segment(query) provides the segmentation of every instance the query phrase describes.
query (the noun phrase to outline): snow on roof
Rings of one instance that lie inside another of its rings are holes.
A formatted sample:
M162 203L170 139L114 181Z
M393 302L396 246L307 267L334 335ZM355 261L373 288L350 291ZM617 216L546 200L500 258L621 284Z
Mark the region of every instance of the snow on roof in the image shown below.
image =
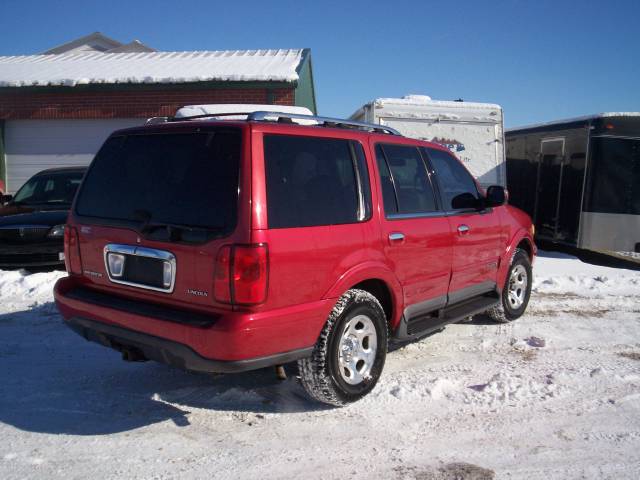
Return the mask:
M582 116L539 123L526 125L505 129L505 132L509 132L530 129L576 122L585 121L600 118L623 117L636 117L640 116L640 112L603 112L601 113Z
M359 119L366 118L373 112L373 116L379 118L386 118L407 119L432 122L446 120L469 121L491 123L502 123L502 108L496 104L472 102L432 100L428 95L406 95L401 98L378 98L366 104L351 115L350 119Z
M0 87L45 86L72 86L85 84L178 83L210 81L271 81L294 82L298 80L297 69L302 60L304 51L300 49L288 50L214 51L110 53L88 52L51 55L10 56L0 57Z
M401 98L378 98L369 103L373 103L376 107L392 106L423 106L427 105L434 106L450 107L481 108L483 109L490 108L502 109L498 104L460 101L452 101L434 100L430 97L426 95L422 95L410 94L411 95L406 95Z
M313 112L309 108L298 106L289 106L262 104L205 104L203 105L190 105L179 108L175 114L175 118L182 118L200 115L210 115L215 118L216 114L229 113L238 113L238 115L226 115L217 119L231 120L246 119L248 113L260 111L274 112L273 120L277 120L277 113L287 113L313 116ZM294 123L302 125L316 125L318 122L312 119L296 119Z
M293 106L288 106L261 104L207 104L205 105L190 105L182 107L176 111L175 117L179 118L197 115L212 115L224 113L249 113L259 111L277 112L286 113L292 113L306 115L314 115L307 107ZM242 115L237 116L242 118Z

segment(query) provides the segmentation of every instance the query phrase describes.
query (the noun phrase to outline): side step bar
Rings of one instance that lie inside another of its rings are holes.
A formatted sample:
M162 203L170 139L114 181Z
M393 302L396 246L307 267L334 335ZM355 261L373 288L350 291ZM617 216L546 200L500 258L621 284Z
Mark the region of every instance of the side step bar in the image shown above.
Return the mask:
M407 319L403 317L395 333L393 340L404 342L414 340L440 329L445 325L457 322L465 318L485 311L499 303L500 299L498 292L491 292L481 296L474 297L431 313Z

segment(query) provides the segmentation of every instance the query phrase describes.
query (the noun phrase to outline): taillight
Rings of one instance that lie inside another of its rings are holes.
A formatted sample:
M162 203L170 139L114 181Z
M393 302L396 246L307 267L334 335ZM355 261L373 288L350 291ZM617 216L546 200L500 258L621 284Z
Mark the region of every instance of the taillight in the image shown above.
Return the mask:
M263 244L257 245L237 245L221 247L217 257L214 284L214 295L217 301L234 304L247 305L259 304L266 300L268 284L268 253L267 246Z
M64 242L65 266L68 273L81 275L82 271L78 233L76 228L72 226L66 226L64 232Z
M266 245L256 245L252 246L235 246L233 250L232 275L232 295L234 303L243 304L255 304L264 302L266 298L267 288L268 266L268 255Z
M224 303L232 303L231 298L230 272L231 264L231 246L224 246L219 250L216 261L214 276L214 296L217 301Z

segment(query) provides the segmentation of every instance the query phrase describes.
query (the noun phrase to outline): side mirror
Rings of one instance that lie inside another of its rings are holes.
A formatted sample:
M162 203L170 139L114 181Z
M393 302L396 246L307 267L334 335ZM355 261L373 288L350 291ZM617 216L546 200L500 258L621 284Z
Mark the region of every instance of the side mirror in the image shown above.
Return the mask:
M452 198L451 203L452 208L456 210L469 209L478 209L480 205L480 201L472 194L468 192L466 192L456 196Z
M507 195L506 190L501 186L497 185L493 185L488 187L486 193L485 203L487 207L494 207L501 206L505 204L507 200Z
M10 202L13 198L13 196L11 195L0 195L0 205L5 205Z

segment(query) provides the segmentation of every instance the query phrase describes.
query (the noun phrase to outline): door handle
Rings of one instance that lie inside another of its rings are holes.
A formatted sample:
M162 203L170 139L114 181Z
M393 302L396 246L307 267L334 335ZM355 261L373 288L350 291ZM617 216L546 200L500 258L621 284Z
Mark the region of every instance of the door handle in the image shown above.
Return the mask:
M457 229L460 235L465 235L469 233L470 228L468 225L462 224L457 227Z
M389 242L393 244L394 243L404 243L405 237L404 233L398 232L393 232L388 235Z

